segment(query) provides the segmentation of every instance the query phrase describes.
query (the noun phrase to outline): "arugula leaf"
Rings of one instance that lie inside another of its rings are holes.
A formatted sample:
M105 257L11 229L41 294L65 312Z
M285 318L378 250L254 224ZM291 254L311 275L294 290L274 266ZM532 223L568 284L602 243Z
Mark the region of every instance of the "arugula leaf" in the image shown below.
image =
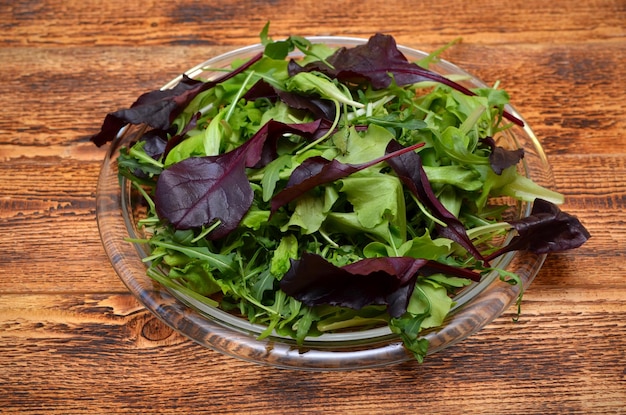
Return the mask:
M362 108L366 105L354 100L349 95L342 91L331 81L324 77L312 72L300 72L300 73L293 75L286 84L287 89L291 91L296 91L309 94L317 93L322 97L330 100L335 101L358 108Z
M429 344L427 339L420 337L421 329L422 331L421 323L429 315L426 313L416 316L406 315L399 318L390 319L389 326L392 331L393 332L398 334L402 340L405 348L412 353L416 360L421 363L428 352Z
M281 60L285 59L289 53L296 49L300 50L306 57L310 57L315 60L319 60L324 61L326 57L332 53L333 49L321 43L314 44L309 40L300 36L290 36L286 39L278 41L273 41L269 35L269 21L264 27L260 34L261 44L265 46L264 54L272 59Z

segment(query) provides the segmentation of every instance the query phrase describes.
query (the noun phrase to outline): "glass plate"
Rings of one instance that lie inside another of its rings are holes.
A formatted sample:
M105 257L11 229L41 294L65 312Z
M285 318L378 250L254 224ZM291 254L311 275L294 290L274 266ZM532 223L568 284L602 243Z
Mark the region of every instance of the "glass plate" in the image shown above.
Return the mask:
M387 327L343 333L329 334L307 339L300 348L293 339L275 335L262 340L256 340L264 328L193 299L178 291L163 287L146 275L146 265L141 259L147 256L144 245L127 243L126 238L142 238L142 232L134 225L142 213L138 197L132 192L128 180L118 177L117 162L120 147L129 143L141 135L142 127L132 126L123 130L111 145L103 163L97 190L97 220L104 248L116 272L129 289L147 309L173 329L201 345L236 358L277 367L313 370L337 370L358 369L388 365L415 359L404 348L401 341ZM455 297L456 305L442 327L425 331L424 336L429 342L429 354L435 353L464 339L482 328L503 313L517 298L520 287L503 282L494 274L486 276L480 283L472 285ZM519 167L522 173L545 187L553 187L552 172L540 144L530 128L515 126L500 137L499 145L511 148L524 148L525 156ZM545 260L545 256L524 252L514 252L501 256L494 265L518 274L525 289L529 286ZM233 60L251 58L264 48L260 45L252 45L212 58L189 70L185 74L193 78L211 79L223 73L210 71L204 68L227 69ZM431 64L430 69L447 76L452 76L463 85L470 88L485 87L484 83L447 61L441 60ZM339 37L312 37L311 41L339 47L352 47L366 42L365 39ZM428 53L400 46L398 47L410 61L426 57ZM531 207L528 203L516 203L513 214L517 218L529 215ZM165 85L163 89L170 88L180 81L180 76ZM518 118L523 119L515 109L508 105L507 110Z

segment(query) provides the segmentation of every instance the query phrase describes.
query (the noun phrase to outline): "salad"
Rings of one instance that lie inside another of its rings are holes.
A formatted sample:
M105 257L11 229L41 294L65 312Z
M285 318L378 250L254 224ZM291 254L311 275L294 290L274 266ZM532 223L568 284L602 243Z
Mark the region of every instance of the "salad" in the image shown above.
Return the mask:
M137 141L119 150L118 170L141 196L146 213L138 223L146 232L146 239L128 241L146 244L151 251L145 259L148 275L160 283L265 327L259 338L275 335L293 338L296 343L320 334L387 326L401 338L406 348L421 362L428 350L428 343L419 333L442 325L455 304L455 295L493 271L506 281L516 284L516 275L497 267L498 257L513 250L529 250L539 254L577 248L590 237L578 219L557 208L564 196L537 184L517 171L525 151L501 145L509 127L524 123L504 109L510 97L499 87L470 89L427 68L440 51L419 62L409 62L389 35L377 34L360 46L337 49L296 36L276 42L269 37L267 25L260 34L265 50L247 61L233 61L233 67L215 79L192 79L184 75L175 87L144 93L131 107L108 114L92 141L99 147L113 140L128 123L146 126ZM531 215L520 219L510 215L516 201L533 203Z

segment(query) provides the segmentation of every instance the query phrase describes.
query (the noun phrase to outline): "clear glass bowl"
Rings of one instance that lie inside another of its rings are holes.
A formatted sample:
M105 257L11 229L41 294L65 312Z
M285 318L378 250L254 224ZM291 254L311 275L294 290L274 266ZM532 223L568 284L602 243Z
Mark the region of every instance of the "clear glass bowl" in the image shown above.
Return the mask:
M132 192L128 180L118 177L117 160L120 147L131 142L141 134L141 127L132 126L122 131L110 147L102 166L97 189L97 219L103 245L116 272L129 289L145 307L173 329L200 344L222 353L248 361L278 367L311 370L339 370L358 369L388 365L414 359L404 348L399 338L386 327L352 332L324 335L306 340L303 346L298 347L293 339L275 336L260 340L256 339L264 328L193 299L178 291L163 287L146 275L146 265L141 259L147 256L144 245L127 243L126 238L142 238L142 233L135 225L142 213L138 197ZM423 333L430 343L429 354L440 351L464 339L482 328L503 313L517 298L520 288L501 281L496 275L488 275L481 282L466 289L455 298L457 305L440 328L428 330ZM522 173L545 187L553 187L552 172L539 142L529 127L514 126L498 144L507 147L525 149L525 157L520 165ZM545 256L524 252L514 252L500 257L495 265L518 274L525 289L529 286L545 260ZM186 72L192 78L210 79L221 74L205 68L229 68L233 60L250 58L263 50L261 45L251 45L208 60ZM454 77L460 83L470 88L485 87L484 83L449 62L441 60L432 64L430 68L441 74ZM310 41L349 47L364 43L365 39L338 37L313 37ZM401 50L409 60L418 60L428 55L423 52L400 46ZM514 217L528 216L532 207L528 203L515 203ZM166 84L163 88L170 88L180 81L180 76ZM521 119L522 118L510 105L506 110Z

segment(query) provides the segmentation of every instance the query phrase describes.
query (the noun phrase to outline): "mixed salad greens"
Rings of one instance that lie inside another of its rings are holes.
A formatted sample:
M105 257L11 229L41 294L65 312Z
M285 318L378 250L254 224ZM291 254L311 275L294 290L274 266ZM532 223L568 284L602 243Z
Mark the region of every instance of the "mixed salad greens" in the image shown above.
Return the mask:
M590 236L578 220L555 207L564 200L561 194L542 187L519 173L516 166L524 155L523 149L506 149L498 144L503 131L523 122L504 110L509 98L504 90L493 88L469 89L428 69L428 63L438 58L435 54L419 62L408 62L391 36L375 34L364 45L336 49L295 36L277 42L268 37L268 25L260 35L265 50L247 61L233 61L233 68L217 79L203 80L185 77L173 88L145 93L129 108L110 113L92 140L98 147L112 140L127 123L148 126L137 141L122 149L118 161L119 170L145 199L147 214L139 223L150 237L139 241L150 246L148 275L161 283L266 327L261 339L274 333L294 338L300 345L307 336L388 325L419 361L426 354L429 343L419 336L422 329L440 326L453 306L455 293L495 269L503 279L515 283L517 276L491 266L494 259L511 250L529 250L541 254L579 247ZM493 198L534 202L531 216L507 220L508 205L492 204ZM505 247L502 236L513 230L516 234ZM299 50L301 58L288 58L293 50Z

